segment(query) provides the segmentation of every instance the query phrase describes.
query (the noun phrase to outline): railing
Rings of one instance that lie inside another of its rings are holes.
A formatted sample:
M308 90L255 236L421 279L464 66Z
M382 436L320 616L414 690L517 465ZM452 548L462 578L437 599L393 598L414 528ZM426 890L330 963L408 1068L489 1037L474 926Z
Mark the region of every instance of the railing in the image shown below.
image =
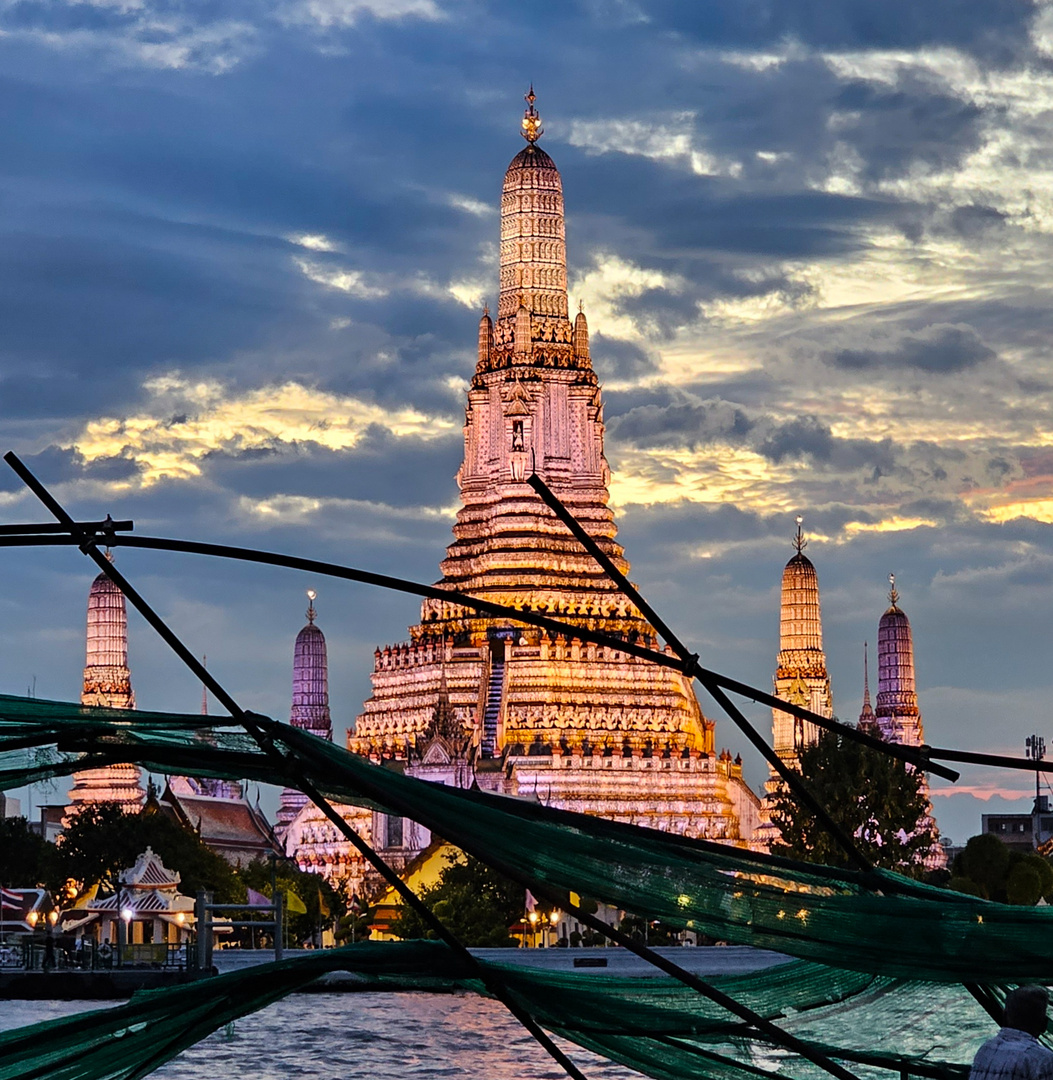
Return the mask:
M86 940L79 949L71 941L26 936L21 942L8 944L0 948L0 969L28 971L105 971L123 968L185 970L193 966L193 948L184 943L154 943L126 945L120 948L102 945Z

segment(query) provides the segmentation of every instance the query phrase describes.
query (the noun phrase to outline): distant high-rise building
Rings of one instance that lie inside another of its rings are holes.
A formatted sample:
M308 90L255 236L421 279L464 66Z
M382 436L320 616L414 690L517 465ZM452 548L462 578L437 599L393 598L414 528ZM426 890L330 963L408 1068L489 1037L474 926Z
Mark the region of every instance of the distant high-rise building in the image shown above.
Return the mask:
M324 634L315 622L317 615L314 605L316 593L311 589L308 594L307 624L298 632L294 647L292 707L289 721L293 726L332 742L332 726L328 690L327 647ZM305 795L291 787L282 791L281 803L277 816L277 827L280 831L286 828L308 801Z
M90 588L87 612L86 664L83 677L82 704L117 709L135 709L135 701L128 664L128 638L125 599L119 588L104 573L100 573ZM141 771L136 765L122 764L74 773L74 785L68 796L67 816L74 814L87 805L116 801L128 812L139 812L145 793L141 785Z

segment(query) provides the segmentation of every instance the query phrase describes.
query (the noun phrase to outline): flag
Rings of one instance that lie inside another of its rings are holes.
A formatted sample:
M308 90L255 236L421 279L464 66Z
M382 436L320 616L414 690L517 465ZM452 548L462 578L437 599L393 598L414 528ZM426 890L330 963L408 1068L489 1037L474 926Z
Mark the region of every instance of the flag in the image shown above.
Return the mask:
M527 912L532 912L536 910L537 906L537 902L530 890L526 890L525 897L525 906Z
M24 898L22 893L6 888L0 887L0 909L15 910L22 911Z
M303 915L307 914L307 909L304 903L297 894L290 889L287 889L285 894L287 911L291 914L299 914Z
M257 906L270 906L271 902L269 898L263 894L251 888L247 888L247 901L250 905Z
M320 916L326 918L331 915L330 909L327 903L320 886L318 888L318 904Z

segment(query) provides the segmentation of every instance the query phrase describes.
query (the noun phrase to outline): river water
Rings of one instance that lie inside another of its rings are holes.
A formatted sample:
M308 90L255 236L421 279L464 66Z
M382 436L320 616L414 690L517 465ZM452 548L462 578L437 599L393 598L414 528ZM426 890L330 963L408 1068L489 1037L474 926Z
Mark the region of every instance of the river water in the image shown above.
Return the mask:
M434 1078L477 1077L481 1080L561 1080L565 1075L499 1003L470 994L381 993L296 993L257 1013L238 1020L232 1030L216 1032L152 1074L158 1080L285 1080L298 1077L313 1080L347 1080L350 1076L375 1080L430 1080ZM98 1002L3 1001L0 1005L0 1030L100 1007ZM568 1048L590 1080L628 1080L639 1075L577 1048Z
M297 993L210 1036L152 1074L159 1080L308 1080L344 1080L357 1076L373 1080L430 1080L434 1078L477 1077L481 1080L561 1080L565 1075L499 1003L470 994L381 993ZM935 1058L968 1063L980 1042L997 1029L956 987L930 987L922 998L889 998L886 1003L845 1018L859 1048L874 1048L878 1042L902 1052L929 1053ZM0 1031L101 1006L98 1002L4 1001L0 1003ZM561 1043L590 1080L629 1080L640 1075L574 1046ZM774 1072L779 1066L778 1053L755 1048L754 1064ZM851 1069L857 1076L887 1080L894 1074L857 1065ZM807 1037L812 1023L802 1015L796 1024L790 1017L782 1024ZM807 1067L801 1075L815 1075Z

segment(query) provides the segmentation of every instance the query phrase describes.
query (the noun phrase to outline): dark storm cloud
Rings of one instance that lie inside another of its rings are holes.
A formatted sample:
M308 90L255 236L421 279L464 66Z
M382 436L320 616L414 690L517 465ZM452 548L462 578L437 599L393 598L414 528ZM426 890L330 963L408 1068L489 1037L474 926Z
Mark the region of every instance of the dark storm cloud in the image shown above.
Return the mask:
M907 0L862 0L849 4L832 4L822 0L798 0L794 4L768 0L745 4L730 0L701 5L683 4L668 0L647 4L648 18L661 26L701 41L741 47L781 44L787 37L823 48L915 48L921 46L952 46L997 60L1026 45L1029 28L1035 14L1035 4L1027 0L936 0L920 5Z
M896 467L896 449L891 441L835 437L829 425L811 415L781 422L767 415L751 416L745 407L723 400L694 401L681 397L663 403L640 404L613 418L610 423L611 435L616 444L629 444L644 449L662 448L695 450L718 444L747 446L774 463L790 460L808 460L815 464L846 471L866 470L876 477L889 473Z
M261 453L233 454L218 452L207 455L202 464L207 476L235 494L266 498L277 493L309 497L350 499L401 507L448 504L458 497L454 477L464 451L460 432L439 439L396 438L382 428L368 428L361 442L353 450L333 451L320 446L279 443Z
M657 356L653 353L649 353L639 346L631 342L597 333L590 337L590 351L594 366L602 379L632 380L654 372L657 367Z
M935 324L916 333L906 335L891 349L842 349L832 354L828 361L841 369L862 371L895 368L908 368L935 374L953 374L995 359L996 353L983 342L972 326Z
M50 486L85 480L103 483L134 480L137 476L138 470L134 463L118 457L94 459L89 465L76 450L53 445L37 453L26 453L19 455L22 461L41 482ZM0 463L0 491L17 492L25 490L23 483L6 463Z

